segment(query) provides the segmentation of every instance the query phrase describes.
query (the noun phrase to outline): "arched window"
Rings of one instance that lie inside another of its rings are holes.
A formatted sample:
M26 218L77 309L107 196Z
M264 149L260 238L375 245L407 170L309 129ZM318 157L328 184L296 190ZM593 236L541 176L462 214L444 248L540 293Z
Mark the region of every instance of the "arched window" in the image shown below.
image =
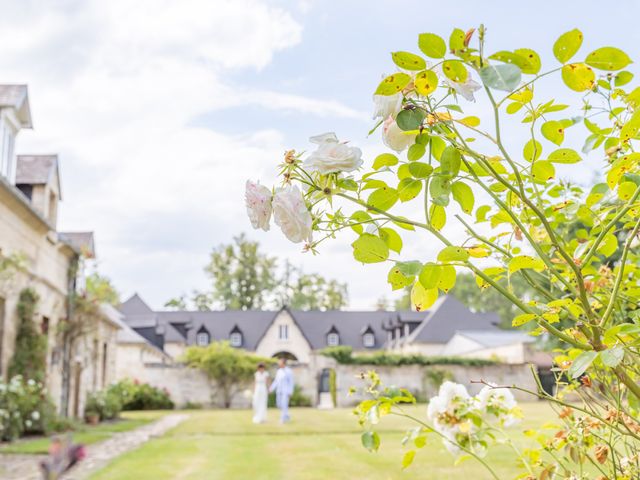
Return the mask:
M196 344L199 346L205 346L209 345L210 341L210 336L208 332L202 330L197 333L196 338Z
M363 336L363 343L364 347L368 348L372 348L375 347L375 337L373 333L371 332L365 332Z

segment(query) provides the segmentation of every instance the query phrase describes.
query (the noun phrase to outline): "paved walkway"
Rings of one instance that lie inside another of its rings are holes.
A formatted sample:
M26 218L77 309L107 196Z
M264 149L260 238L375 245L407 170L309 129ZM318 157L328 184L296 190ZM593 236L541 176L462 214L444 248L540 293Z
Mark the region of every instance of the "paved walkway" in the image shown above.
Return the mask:
M88 457L65 476L65 480L83 480L105 466L113 459L127 452L137 448L152 438L163 434L186 419L189 415L176 413L167 415L154 422L131 431L118 433L103 442L91 445L87 447ZM39 471L38 465L43 456L39 455L28 455L0 454L0 480L41 480L42 476Z

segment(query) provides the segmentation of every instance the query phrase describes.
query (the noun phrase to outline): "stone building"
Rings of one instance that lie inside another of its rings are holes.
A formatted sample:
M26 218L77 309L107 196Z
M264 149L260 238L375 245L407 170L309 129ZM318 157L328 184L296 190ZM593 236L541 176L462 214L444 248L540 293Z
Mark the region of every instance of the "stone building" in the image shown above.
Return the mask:
M47 386L51 397L64 413L81 415L84 400L88 391L98 388L115 377L115 357L116 333L119 327L110 318L114 313L102 309L95 329L83 336L75 349L67 355L69 368L63 369L65 353L59 334L59 323L70 316L70 295L83 287L83 265L94 257L93 237L92 233L62 233L57 230L58 209L62 196L59 159L57 155L15 155L16 139L22 129L31 128L32 124L27 85L0 85L0 254L5 258L20 258L19 267L3 273L0 289L0 374L6 379L9 363L14 351L18 321L16 308L19 295L24 288L33 288L39 296L36 320L41 330L47 337L48 346L46 372Z

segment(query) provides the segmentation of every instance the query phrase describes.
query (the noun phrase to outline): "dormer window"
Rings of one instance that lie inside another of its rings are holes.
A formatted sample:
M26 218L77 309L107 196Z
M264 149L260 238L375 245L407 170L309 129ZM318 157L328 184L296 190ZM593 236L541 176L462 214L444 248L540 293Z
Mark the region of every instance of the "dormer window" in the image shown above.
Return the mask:
M374 334L370 332L366 332L363 336L363 346L366 348L371 348L375 347L375 338Z
M326 337L327 345L331 347L340 345L340 339L339 334L336 328L332 327L330 331L327 334L327 339Z
M231 346L237 348L241 347L243 343L243 337L242 333L238 327L237 326L231 331L230 335L229 340Z
M197 332L196 337L196 345L203 347L209 345L210 341L210 336L207 330L203 328L202 328Z

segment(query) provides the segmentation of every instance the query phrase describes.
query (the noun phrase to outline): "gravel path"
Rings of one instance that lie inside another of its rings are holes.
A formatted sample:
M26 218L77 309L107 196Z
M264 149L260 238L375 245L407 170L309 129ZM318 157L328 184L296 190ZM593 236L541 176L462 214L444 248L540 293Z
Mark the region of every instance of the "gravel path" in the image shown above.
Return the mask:
M186 419L189 415L176 413L167 415L154 422L131 431L117 433L105 441L87 447L88 457L65 476L65 480L83 480L105 466L112 460L121 455L137 448L151 439L162 435ZM42 476L39 471L38 464L45 456L36 455L0 454L0 480L41 480Z

